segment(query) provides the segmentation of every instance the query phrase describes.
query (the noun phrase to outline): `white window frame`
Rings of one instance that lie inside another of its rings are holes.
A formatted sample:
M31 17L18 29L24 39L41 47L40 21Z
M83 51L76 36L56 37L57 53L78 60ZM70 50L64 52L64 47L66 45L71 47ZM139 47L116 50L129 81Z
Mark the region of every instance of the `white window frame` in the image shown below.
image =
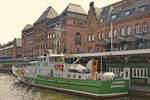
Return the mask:
M98 40L101 40L101 34L102 33L98 32Z
M125 36L125 28L123 27L121 27L121 36Z
M140 25L141 24L136 24L135 28L136 32L136 33L140 33L141 28Z
M89 33L88 38L88 42L91 42L91 35Z
M51 34L49 34L49 41L51 38Z
M102 36L101 34L103 40L104 36L104 32L101 32Z
M116 36L117 38L117 29L114 29L114 35L113 33L115 39Z
M96 35L92 34L92 41L95 41L95 36Z
M117 17L117 15L112 15L112 19L116 19Z
M130 11L128 9L126 12L125 10L125 15L130 15Z
M143 24L143 32L148 32L148 24L149 23L145 22Z
M139 11L142 12L144 12L146 10L146 6L141 6L143 7L139 7Z
M131 35L132 34L132 30L131 26L127 26L127 35Z

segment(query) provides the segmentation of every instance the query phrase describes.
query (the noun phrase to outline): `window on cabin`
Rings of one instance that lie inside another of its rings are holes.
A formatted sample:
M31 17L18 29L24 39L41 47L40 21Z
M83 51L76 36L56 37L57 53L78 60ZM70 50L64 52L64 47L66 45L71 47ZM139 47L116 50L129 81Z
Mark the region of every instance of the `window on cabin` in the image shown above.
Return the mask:
M46 61L46 58L43 58L43 61Z

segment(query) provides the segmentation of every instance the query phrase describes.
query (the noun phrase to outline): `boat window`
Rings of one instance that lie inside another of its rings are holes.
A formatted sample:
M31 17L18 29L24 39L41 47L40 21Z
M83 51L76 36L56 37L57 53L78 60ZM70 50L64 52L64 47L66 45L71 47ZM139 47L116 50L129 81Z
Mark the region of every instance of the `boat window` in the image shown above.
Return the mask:
M81 78L80 74L79 76L79 80Z
M75 75L72 76L75 78Z
M57 58L53 59L56 61L54 62L57 62Z
M40 61L42 61L42 58L40 58Z
M46 61L46 58L43 58L43 61Z
M68 78L70 78L70 74L68 74Z
M49 61L52 61L52 58L49 58Z
M60 59L60 62L62 62L62 59Z

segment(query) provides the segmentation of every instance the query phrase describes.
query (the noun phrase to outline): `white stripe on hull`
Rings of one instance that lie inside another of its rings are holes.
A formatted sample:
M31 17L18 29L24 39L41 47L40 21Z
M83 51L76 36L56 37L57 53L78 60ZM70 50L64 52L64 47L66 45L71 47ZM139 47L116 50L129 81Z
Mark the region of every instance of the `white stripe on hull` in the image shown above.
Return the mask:
M26 83L37 87L41 87L51 89L63 91L72 92L76 93L81 94L89 95L97 97L111 97L115 96L124 95L128 94L128 92L119 93L105 94L97 94L85 92L73 90L61 88L53 87L49 86L45 86L41 85Z

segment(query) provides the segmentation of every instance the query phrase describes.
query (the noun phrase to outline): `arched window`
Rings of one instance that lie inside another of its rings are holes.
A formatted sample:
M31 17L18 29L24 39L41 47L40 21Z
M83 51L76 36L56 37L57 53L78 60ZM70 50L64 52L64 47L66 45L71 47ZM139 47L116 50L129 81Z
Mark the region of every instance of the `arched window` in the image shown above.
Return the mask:
M123 27L121 27L121 36L125 36L125 28Z
M146 21L143 25L143 32L148 32L148 23Z
M75 44L77 45L81 45L81 35L78 31L76 34L75 32Z
M88 38L88 42L91 42L91 35L89 33Z
M140 28L140 24L136 24L135 31L137 33L139 33L141 29Z
M117 29L114 29L114 35L113 33L114 37L117 37Z
M103 40L104 36L104 32L100 33L103 35L101 35Z
M94 51L92 47L89 47L88 52L93 52Z
M98 34L98 40L101 40L101 35L99 31Z
M96 40L95 39L95 35L93 33L92 35L92 41Z
M132 30L131 32L131 26L128 26L127 29L127 35L131 35Z

